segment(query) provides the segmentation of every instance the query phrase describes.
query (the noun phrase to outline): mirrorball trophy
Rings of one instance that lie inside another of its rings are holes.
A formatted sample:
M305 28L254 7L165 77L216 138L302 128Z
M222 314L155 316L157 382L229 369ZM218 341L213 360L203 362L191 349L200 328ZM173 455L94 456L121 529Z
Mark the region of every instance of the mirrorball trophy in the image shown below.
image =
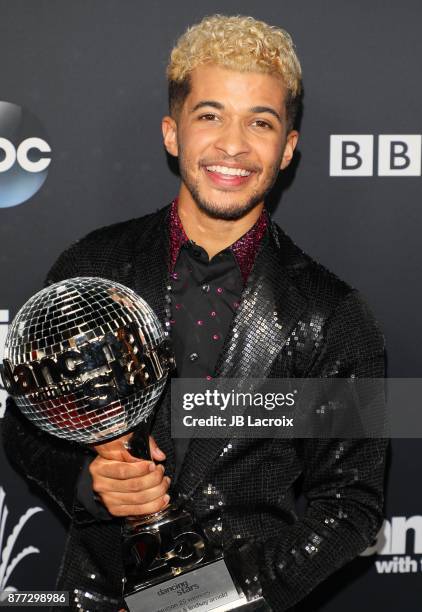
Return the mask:
M165 386L168 373L175 364L160 322L151 307L132 290L118 283L96 277L76 277L56 283L40 291L27 301L13 320L6 339L2 375L5 387L25 416L42 430L60 438L86 445L99 444L119 437L135 429L130 446L131 453L136 457L150 459L147 423ZM212 546L189 512L173 504L162 511L150 515L126 518L123 532L123 559L126 573L124 598L131 612L161 610L170 604L172 610L187 610L186 603L192 600L196 610L227 610L238 608L247 602L245 596L235 587L219 550ZM208 600L215 598L215 606Z

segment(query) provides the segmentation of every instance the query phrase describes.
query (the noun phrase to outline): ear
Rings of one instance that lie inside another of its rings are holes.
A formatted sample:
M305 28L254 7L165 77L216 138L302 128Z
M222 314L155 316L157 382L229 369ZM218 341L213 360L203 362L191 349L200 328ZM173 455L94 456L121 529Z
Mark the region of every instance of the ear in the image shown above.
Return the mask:
M169 154L175 157L179 156L178 155L177 126L176 121L170 116L165 116L162 120L162 130L164 146Z
M290 163L293 157L294 151L296 147L298 141L299 135L298 131L292 130L288 133L287 137L282 159L280 166L281 170L287 167Z

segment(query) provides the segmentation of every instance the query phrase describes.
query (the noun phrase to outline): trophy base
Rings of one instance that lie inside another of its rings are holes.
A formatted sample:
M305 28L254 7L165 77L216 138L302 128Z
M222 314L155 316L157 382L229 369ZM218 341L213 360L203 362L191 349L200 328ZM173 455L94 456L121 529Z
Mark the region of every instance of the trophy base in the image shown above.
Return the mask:
M253 600L248 602L244 594L237 589L223 558L202 565L198 568L187 571L174 578L157 583L152 586L141 585L125 595L125 602L130 612L187 612L193 610L197 612L225 612L233 610L241 610L247 612L259 612L270 611L271 609L262 597Z

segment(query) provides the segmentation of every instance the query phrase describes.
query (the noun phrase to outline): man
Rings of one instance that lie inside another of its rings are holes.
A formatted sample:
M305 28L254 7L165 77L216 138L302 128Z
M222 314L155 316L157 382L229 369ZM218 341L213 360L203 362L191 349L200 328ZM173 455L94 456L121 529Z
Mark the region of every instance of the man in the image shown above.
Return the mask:
M162 122L164 144L169 154L178 157L181 179L179 195L171 205L154 214L95 231L63 253L48 276L49 284L71 276L99 276L116 280L134 289L151 305L170 333L175 351L178 376L243 378L330 377L383 377L384 367L383 337L359 294L300 251L269 218L263 203L277 176L291 161L299 135L293 127L301 90L301 69L288 33L248 17L224 17L215 15L188 30L173 49L168 69L170 113ZM251 582L257 583L270 607L277 612L290 608L330 574L365 549L375 537L382 520L382 489L386 444L379 440L239 440L194 440L188 445L170 438L170 394L168 386L158 405L152 431L152 462L136 461L123 446L130 436L96 447L93 455L35 430L10 407L5 424L5 444L13 461L55 499L72 520L57 588L74 592L82 608L92 604L83 595L90 592L100 610L116 609L124 573L120 551L120 517L154 512L166 507L171 497L182 496L209 535L225 549L229 565L247 591ZM294 508L293 484L302 476L308 508L299 519Z

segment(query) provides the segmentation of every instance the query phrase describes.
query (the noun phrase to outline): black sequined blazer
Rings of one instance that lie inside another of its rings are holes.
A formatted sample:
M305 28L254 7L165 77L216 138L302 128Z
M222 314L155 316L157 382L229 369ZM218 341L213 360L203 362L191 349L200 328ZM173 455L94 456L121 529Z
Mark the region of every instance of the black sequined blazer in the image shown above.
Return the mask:
M177 487L213 538L221 538L225 550L240 550L244 573L257 573L267 600L275 612L289 609L323 580L370 545L382 523L383 492L386 440L255 439L249 440L194 439L186 454ZM361 295L302 252L275 223L271 223L228 333L216 370L223 377L350 377L382 377L384 373L384 341L380 331ZM37 482L70 518L69 534L57 586L63 590L84 589L119 597L123 572L120 551L120 519L96 522L75 505L75 486L85 454L80 448L37 431L18 414L10 399L3 427L5 447L11 462L30 479ZM131 287L151 305L161 321L165 321L168 245L167 224L168 206L155 213L94 231L64 251L48 275L48 284L74 276L99 276L117 281ZM167 388L160 401L152 433L167 455L166 471L171 477L175 468L174 446L170 434L170 394ZM308 503L306 511L300 518L295 511L293 485L299 478Z

